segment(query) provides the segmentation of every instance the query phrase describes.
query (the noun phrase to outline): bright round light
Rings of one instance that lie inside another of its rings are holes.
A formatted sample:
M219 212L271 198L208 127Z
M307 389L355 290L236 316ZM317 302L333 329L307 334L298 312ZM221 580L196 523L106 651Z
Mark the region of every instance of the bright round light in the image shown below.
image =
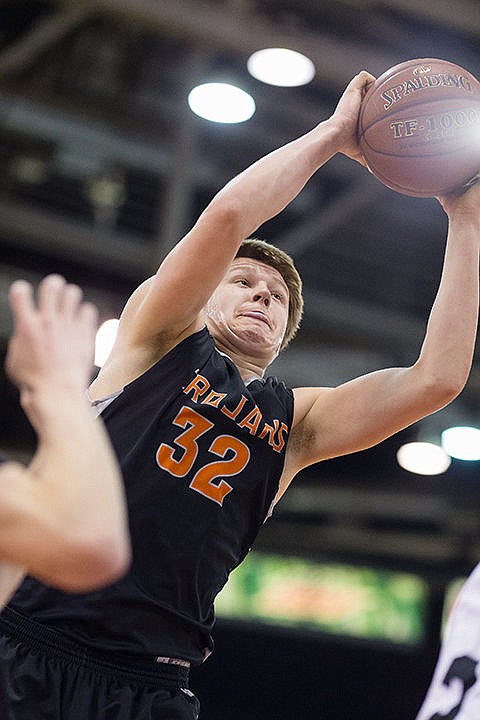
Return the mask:
M441 447L432 443L424 442L412 442L402 445L397 452L397 461L401 467L410 472L425 475L436 475L445 472L451 464L451 458Z
M441 433L441 440L443 449L451 456L458 459L470 461L480 460L480 429L464 426L450 427Z
M278 86L290 87L304 85L310 82L315 74L315 68L313 63L310 59L298 52L282 48L270 48L257 51L250 56L247 62L247 68L251 75L262 82Z
M202 118L219 123L237 123L247 121L254 113L256 108L254 100L249 94L237 87L226 83L205 83L192 89L188 96L188 103L191 110Z
M95 351L94 364L98 367L102 367L110 352L114 342L117 333L119 321L118 319L111 319L104 322L97 331L95 342Z

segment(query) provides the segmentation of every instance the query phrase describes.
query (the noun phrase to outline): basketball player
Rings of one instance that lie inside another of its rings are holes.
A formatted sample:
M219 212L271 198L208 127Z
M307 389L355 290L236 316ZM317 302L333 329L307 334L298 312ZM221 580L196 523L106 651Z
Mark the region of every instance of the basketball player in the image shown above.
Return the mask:
M334 388L312 387L290 389L264 371L295 334L302 311L301 281L291 259L271 245L248 239L262 223L282 211L323 164L339 151L362 162L355 136L360 102L374 77L363 71L350 81L332 116L301 137L267 155L229 182L215 197L192 228L163 261L155 276L143 282L126 303L113 351L89 391L103 417L119 457L126 482L133 548L132 570L124 579L100 592L72 599L27 578L0 619L0 698L10 720L40 712L51 720L112 717L112 706L127 720L191 720L198 717L199 703L188 688L189 666L201 664L212 650L213 602L232 569L244 559L262 525L299 470L319 461L370 447L448 403L461 391L469 375L477 328L480 227L480 186L474 186L467 194L442 200L450 225L443 273L418 360L410 367L383 369Z
M97 313L93 305L82 302L81 289L65 282L60 276L52 275L44 279L39 286L38 305L34 301L32 288L26 281L16 281L9 290L14 323L14 333L9 342L5 366L8 376L19 387L22 406L38 435L38 449L29 467L0 457L0 510L0 603L4 603L26 572L65 591L87 591L117 579L127 569L130 553L122 482L118 466L107 435L101 423L93 417L85 393L92 365L92 356Z
M474 569L461 589L448 619L438 660L428 692L416 720L478 720L480 714L480 563Z

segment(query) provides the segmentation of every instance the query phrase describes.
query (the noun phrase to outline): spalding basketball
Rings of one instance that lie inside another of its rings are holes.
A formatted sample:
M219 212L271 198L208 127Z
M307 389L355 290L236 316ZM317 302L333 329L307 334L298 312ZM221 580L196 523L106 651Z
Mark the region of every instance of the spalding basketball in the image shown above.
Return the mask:
M358 128L359 145L369 169L385 185L404 194L420 197L440 196L458 190L480 171L480 83L470 72L451 62L440 59L427 58L412 60L398 64L382 74L368 90L360 108Z

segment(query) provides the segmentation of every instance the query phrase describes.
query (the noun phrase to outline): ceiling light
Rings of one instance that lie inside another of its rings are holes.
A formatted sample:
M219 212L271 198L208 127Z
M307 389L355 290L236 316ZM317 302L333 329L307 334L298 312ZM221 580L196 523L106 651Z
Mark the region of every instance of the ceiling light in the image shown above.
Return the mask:
M193 88L188 97L188 104L193 112L203 118L212 121L222 123L237 123L247 121L254 113L256 108L254 100L249 94L237 87L226 83L206 83Z
M125 186L123 180L114 177L104 176L95 177L87 181L85 188L87 196L93 205L98 208L107 208L118 209L125 201L126 197Z
M463 460L472 461L480 460L480 429L467 426L449 427L441 433L441 441L443 449L452 457Z
M43 159L33 156L25 155L16 157L11 161L10 170L13 176L20 182L34 185L43 183L48 179L49 173L48 163Z
M428 442L412 442L402 445L397 452L397 461L402 468L410 472L425 475L435 475L443 473L447 470L451 463L451 459L444 449L438 445Z
M310 82L315 74L315 66L311 60L299 52L283 48L268 48L252 53L247 62L247 68L251 75L261 81L272 85L290 87L304 85Z

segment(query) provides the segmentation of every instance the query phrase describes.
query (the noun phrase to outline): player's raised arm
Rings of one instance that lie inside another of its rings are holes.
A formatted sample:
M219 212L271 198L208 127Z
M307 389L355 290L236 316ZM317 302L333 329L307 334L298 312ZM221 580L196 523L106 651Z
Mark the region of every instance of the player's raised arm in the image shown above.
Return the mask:
M151 343L151 338L165 332L175 337L189 329L224 276L242 241L253 233L262 224L279 213L296 197L313 174L337 152L343 152L360 160L355 134L359 108L366 89L374 79L368 72L361 72L349 83L332 116L301 137L272 152L256 162L232 180L216 195L189 232L166 257L153 280L138 291L125 314L120 333L128 333L130 342L137 344Z
M439 199L449 218L449 228L442 275L438 291L430 315L423 344L418 359L411 367L386 369L371 373L335 388L300 388L295 391L296 407L296 429L299 467L323 459L360 450L373 445L449 403L461 392L469 376L477 332L479 295L480 197L480 184L476 183L461 196L451 196ZM308 442L299 442L303 436Z

